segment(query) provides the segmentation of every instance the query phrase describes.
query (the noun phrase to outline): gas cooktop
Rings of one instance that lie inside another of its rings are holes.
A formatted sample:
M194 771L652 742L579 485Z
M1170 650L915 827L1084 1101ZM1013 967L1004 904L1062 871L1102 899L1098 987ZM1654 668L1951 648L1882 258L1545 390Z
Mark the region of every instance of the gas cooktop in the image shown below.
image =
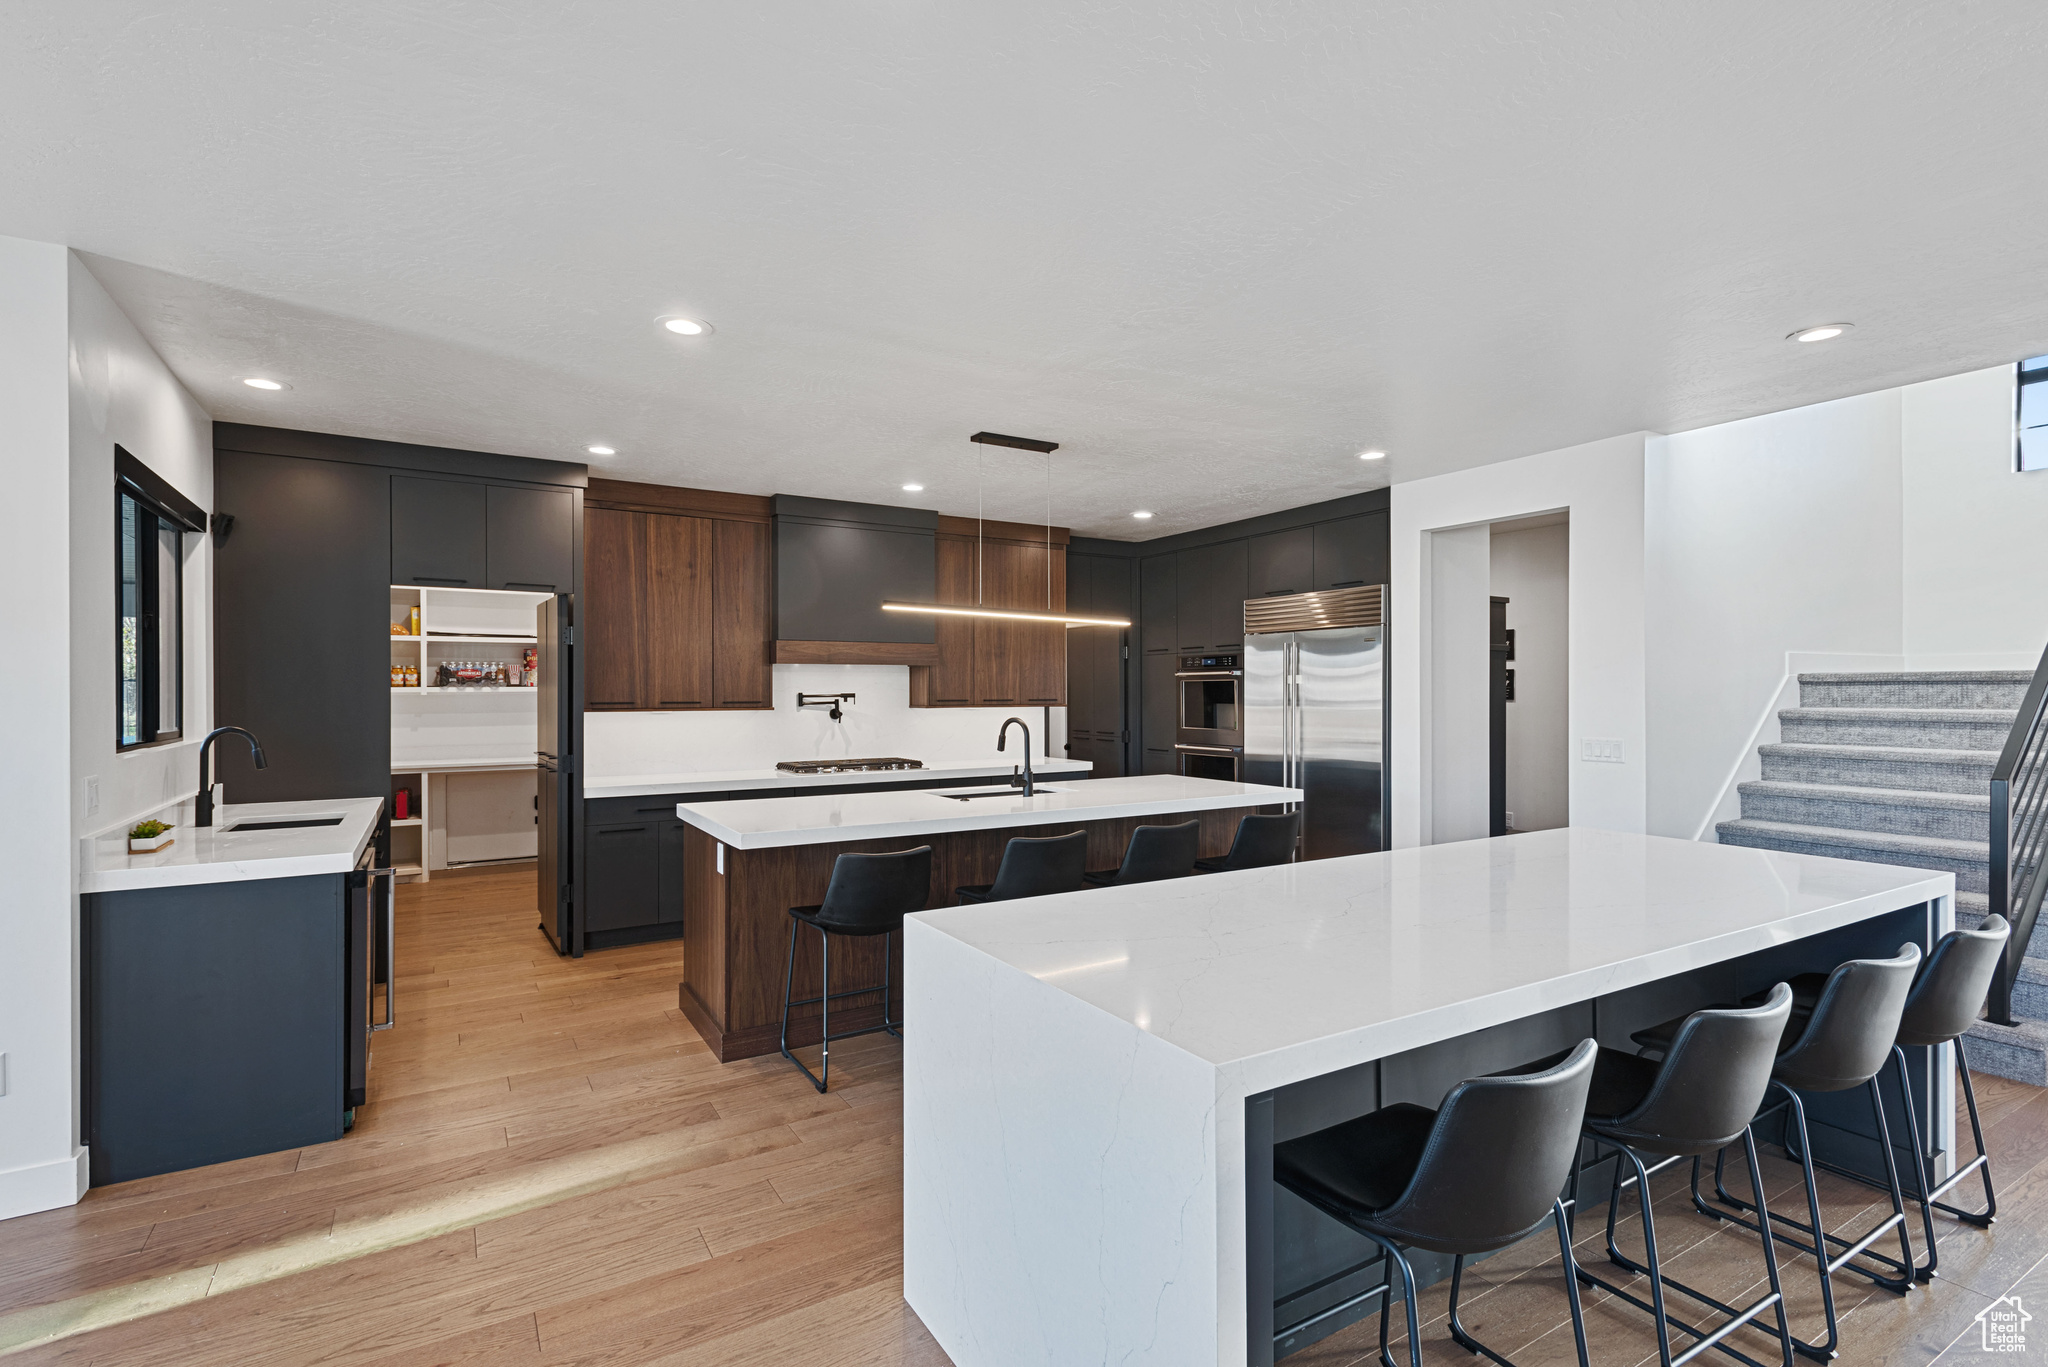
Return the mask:
M779 762L775 768L781 771L799 774L822 774L923 769L922 761L897 757L856 759L823 759Z

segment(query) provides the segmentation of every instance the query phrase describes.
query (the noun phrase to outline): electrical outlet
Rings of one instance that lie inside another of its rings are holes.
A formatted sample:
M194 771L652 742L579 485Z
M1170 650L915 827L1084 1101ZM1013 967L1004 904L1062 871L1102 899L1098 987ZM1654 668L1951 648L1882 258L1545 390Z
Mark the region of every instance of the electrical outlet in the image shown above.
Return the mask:
M1510 828L1514 828L1514 813L1508 810L1504 815L1505 824Z
M98 814L101 804L100 780L98 776L87 776L84 780L84 793L85 815L89 817Z
M1581 761L1586 762L1624 763L1623 742L1617 739L1604 739L1582 738L1581 749Z
M8 1092L8 1055L4 1052L0 1052L0 1097L6 1096Z

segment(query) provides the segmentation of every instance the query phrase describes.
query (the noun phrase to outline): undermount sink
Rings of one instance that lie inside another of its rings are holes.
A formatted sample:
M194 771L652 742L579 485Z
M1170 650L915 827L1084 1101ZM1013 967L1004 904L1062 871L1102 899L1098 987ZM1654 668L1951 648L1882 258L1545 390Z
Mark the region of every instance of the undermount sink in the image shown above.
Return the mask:
M934 791L929 795L964 802L982 798L1009 797L1020 797L1024 795L1020 787L1006 786L998 789L973 790L964 792ZM1047 795L1063 790L1042 786L1035 786L1034 795Z
M232 833L332 826L339 825L345 818L340 816L282 819L239 822L223 829L223 834Z

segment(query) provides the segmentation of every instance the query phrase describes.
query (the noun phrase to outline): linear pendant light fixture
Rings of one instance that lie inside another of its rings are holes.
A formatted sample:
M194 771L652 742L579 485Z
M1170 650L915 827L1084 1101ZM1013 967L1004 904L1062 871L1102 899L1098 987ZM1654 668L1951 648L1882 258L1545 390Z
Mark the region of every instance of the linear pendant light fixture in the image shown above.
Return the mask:
M1047 583L1045 612L990 608L982 605L983 483L981 461L977 455L977 602L974 606L886 601L880 605L883 611L1063 624L1067 627L1106 627L1127 628L1132 624L1125 618L1070 615L1052 608L1051 453L1058 449L1058 443L983 431L969 437L973 443L1037 452L1046 456L1046 521Z

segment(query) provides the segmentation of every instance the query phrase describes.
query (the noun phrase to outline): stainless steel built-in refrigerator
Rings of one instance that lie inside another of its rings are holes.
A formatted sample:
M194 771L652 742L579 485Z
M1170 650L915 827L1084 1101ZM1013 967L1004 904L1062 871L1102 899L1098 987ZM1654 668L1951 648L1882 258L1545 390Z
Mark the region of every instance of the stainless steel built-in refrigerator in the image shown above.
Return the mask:
M1303 788L1301 857L1311 860L1387 849L1386 628L1382 614L1383 586L1368 586L1257 599L1245 603L1243 774L1245 781Z
M537 608L537 745L538 905L541 926L559 953L582 956L582 873L580 853L583 708L575 638L574 595L560 593Z

